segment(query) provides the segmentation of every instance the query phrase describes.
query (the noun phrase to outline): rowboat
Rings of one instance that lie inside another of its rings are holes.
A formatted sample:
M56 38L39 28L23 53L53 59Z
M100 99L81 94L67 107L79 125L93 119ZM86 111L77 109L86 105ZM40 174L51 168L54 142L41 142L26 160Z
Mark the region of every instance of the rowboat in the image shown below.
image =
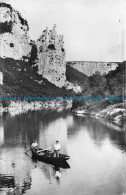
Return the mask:
M59 154L59 157L55 157L54 154L54 152L51 152L47 150L44 150L40 148L37 150L31 150L32 154L32 158L37 160L42 161L47 163L52 164L58 163L65 162L69 159L70 159L70 156L63 154Z

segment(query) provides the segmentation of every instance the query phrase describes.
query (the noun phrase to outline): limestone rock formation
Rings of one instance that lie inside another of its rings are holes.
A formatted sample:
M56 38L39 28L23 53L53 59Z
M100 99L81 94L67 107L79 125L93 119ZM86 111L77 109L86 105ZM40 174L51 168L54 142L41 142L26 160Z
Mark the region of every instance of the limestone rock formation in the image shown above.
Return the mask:
M25 59L26 60L28 59L30 55L31 49L30 41L28 33L29 28L26 20L24 20L19 12L15 10L8 4L4 3L0 3L0 57L4 58L9 57L17 60L21 60Z
M4 84L3 83L3 74L4 73L0 72L0 85Z
M65 56L65 52L63 39L63 35L57 35L56 29L56 25L54 25L52 29L48 31L48 28L45 29L39 39L37 41L38 59L38 73L40 74L49 81L59 87L63 87L66 80L66 69Z
M77 93L81 91L80 87L75 84L69 83L66 79L66 71L65 52L63 39L63 35L57 35L56 29L56 25L54 25L52 29L48 31L48 28L45 29L39 39L37 41L37 48L38 56L37 54L38 59L37 63L38 69L38 73L40 74L50 82L61 88L62 87L64 87L69 90L71 89Z

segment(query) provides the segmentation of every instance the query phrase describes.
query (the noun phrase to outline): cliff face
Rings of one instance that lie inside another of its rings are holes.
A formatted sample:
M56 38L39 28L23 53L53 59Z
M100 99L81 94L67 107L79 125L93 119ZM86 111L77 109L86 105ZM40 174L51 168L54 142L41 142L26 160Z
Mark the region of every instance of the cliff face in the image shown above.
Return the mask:
M86 61L70 61L72 62L67 62L67 66L68 65L82 73L88 76L90 76L94 74L94 73L98 71L99 73L100 71L101 75L106 74L110 71L115 70L118 66L118 64L117 63L107 62L94 62L88 61L90 62Z
M27 21L22 18L20 14L20 13L15 10L9 5L4 3L0 3L0 57L4 58L9 57L17 60L21 60L25 59L26 60L29 56L31 51L30 40L28 34L29 27L28 26Z
M66 79L66 72L65 55L65 51L64 47L63 36L61 35L57 35L56 29L56 25L54 25L52 29L48 31L48 28L45 29L39 39L37 41L38 59L37 66L38 64L38 73L40 74L49 81L59 87L60 87L64 86Z
M3 83L3 74L4 73L0 72L0 85L4 84Z
M63 87L69 90L71 89L77 92L81 92L81 88L77 84L78 82L69 83L66 78L66 71L65 52L63 39L63 35L57 35L56 29L56 25L53 26L52 30L48 30L48 28L45 29L42 34L37 41L38 42L31 41L28 34L29 28L27 21L23 19L20 13L12 8L9 4L0 3L0 58L12 58L16 60L24 60L29 62L32 66L36 66L34 70L44 77L51 83L52 83L58 87L62 88ZM118 65L117 63L97 62L67 62L67 64L82 73L88 76L92 75L97 71L103 74L116 69ZM1 71L0 80L0 84L4 83L3 82L3 75Z

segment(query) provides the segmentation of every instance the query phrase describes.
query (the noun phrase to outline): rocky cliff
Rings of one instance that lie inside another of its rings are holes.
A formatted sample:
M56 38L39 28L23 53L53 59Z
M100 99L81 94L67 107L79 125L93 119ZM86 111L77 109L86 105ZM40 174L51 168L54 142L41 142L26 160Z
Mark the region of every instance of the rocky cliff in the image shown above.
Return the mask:
M56 31L56 25L53 26L52 30L48 30L48 28L42 32L42 35L38 38L37 42L30 40L28 32L29 28L27 21L23 19L20 13L12 8L9 4L0 3L0 58L12 58L16 60L23 60L28 61L30 65L34 66L36 71L51 83L52 83L61 89L63 87L69 90L71 89L77 92L81 92L81 88L77 84L77 82L70 83L66 78L66 72L65 51L64 46L63 35L58 35ZM118 67L118 63L96 62L83 62L67 62L68 65L82 73L88 76L92 75L97 71L103 74L107 74L109 71L114 70ZM0 83L3 84L3 76L1 71L0 79L1 77Z
M106 74L111 71L116 69L118 66L118 64L113 62L102 62L86 61L70 61L72 62L67 62L67 66L68 65L82 73L88 76L90 76L94 74L95 72L99 72L102 74L100 75Z
M48 28L45 29L42 34L37 41L38 60L37 64L38 66L38 73L40 74L49 81L59 87L63 87L66 80L66 71L65 56L65 52L63 39L63 35L57 35L56 29L56 25L54 25L52 29L48 31Z
M28 59L30 55L31 49L30 41L28 33L29 27L27 21L23 19L20 13L12 8L9 4L1 3L0 4L0 57L4 58L9 57L17 60L21 60L25 59L26 60Z
M56 29L56 25L53 26L52 30L48 30L48 28L44 30L42 34L37 41L37 42L30 40L29 35L29 27L27 21L23 19L20 13L12 8L11 5L4 3L0 3L0 57L3 58L11 58L15 60L24 60L30 63L28 64L32 66L33 66L35 71L39 73L41 75L51 83L52 83L58 87L62 88L63 86L68 89L72 89L77 92L79 88L75 84L69 83L66 79L66 71L65 52L63 39L63 35L57 35ZM1 85L3 82L3 76L4 75L0 76L1 80Z
M4 73L0 72L0 85L4 84L3 83L3 74Z

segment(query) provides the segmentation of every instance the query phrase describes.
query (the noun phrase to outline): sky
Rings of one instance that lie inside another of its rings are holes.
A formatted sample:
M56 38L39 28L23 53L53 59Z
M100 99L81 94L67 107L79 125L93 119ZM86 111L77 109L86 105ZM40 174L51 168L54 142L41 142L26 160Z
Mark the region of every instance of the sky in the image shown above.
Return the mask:
M66 54L66 60L69 61L119 61L126 60L125 48L126 42L126 0L0 0L1 2L5 2L11 4L13 8L19 11L22 15L28 22L30 28L29 33L31 39L35 40L41 35L43 31L47 26L50 30L55 23L57 27L57 34L64 34L64 39Z

